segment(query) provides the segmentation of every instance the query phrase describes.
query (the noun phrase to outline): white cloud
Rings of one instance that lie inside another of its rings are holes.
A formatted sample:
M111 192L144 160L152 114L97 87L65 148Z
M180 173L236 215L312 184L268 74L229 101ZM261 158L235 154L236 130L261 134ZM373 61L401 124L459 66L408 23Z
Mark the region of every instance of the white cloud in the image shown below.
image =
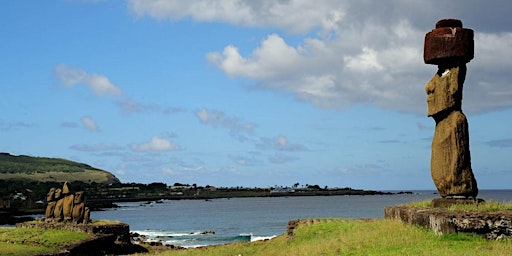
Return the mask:
M345 56L344 59L346 68L353 71L362 73L376 71L381 71L385 68L378 62L377 57L377 53L375 50L365 47L362 48L362 53L356 56Z
M62 84L68 87L72 87L76 85L81 84L86 86L93 91L96 95L106 95L110 94L115 95L121 95L122 93L121 89L110 81L106 76L95 74L90 74L80 68L70 67L64 64L58 64L54 69L54 73L59 80L60 80Z
M94 120L90 117L89 116L85 116L81 118L81 119L82 124L90 131L97 132L101 131L100 130L98 126Z
M510 24L499 18L485 19L481 17L507 17L506 9L510 9L510 4L492 5L479 1L462 2L420 1L310 1L306 0L276 1L227 0L207 1L157 1L131 0L128 6L134 15L173 20L190 18L197 21L222 22L239 26L277 28L287 32L303 34L303 41L297 45L290 45L282 34L272 33L262 40L259 46L245 56L241 54L236 45L227 43L223 50L207 53L207 60L231 77L241 77L256 80L255 84L265 89L290 93L298 99L323 108L342 108L355 104L368 104L387 109L425 114L425 99L424 86L436 70L435 66L423 64L423 36L433 29L437 20L448 17L460 17L465 26L478 26L479 30L475 29L475 59L469 64L464 95L464 109L468 112L483 112L512 106L512 72L512 59L504 56L512 56L512 34ZM477 16L472 10L483 10ZM409 10L423 10L420 12L413 12Z
M245 134L249 134L253 132L255 124L246 122L244 122L240 119L236 117L227 117L223 112L214 110L201 109L195 112L196 117L198 118L201 123L215 127L219 127L224 128L229 130L230 134L240 140L246 140Z
M179 150L179 147L169 140L167 139L156 136L153 136L150 142L139 144L132 144L130 148L134 151L145 152L157 152L172 151Z
M279 1L269 0L261 0L257 1L249 0L190 0L186 1L158 0L128 0L129 9L137 16L149 16L161 20L176 20L186 18L191 18L195 20L209 22L209 21L222 22L246 26L257 27L276 27L299 33L306 33L312 29L317 28L327 30L337 26L337 24L343 20L345 14L343 9L334 5L341 5L335 0L331 0L319 2L306 0Z

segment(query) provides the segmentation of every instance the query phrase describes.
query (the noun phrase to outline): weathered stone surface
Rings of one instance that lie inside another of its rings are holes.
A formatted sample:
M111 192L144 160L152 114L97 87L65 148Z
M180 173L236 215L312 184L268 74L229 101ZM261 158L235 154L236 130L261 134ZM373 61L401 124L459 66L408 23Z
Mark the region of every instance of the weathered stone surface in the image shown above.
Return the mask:
M58 187L55 191L55 197L56 203L53 214L55 220L57 221L61 221L63 218L63 206L64 200L62 196L62 190L59 188Z
M440 119L443 117L443 112L448 112L452 110L461 110L462 94L462 89L465 78L466 70L465 65L445 69L441 67L424 88L427 95L427 112L428 116Z
M90 209L85 206L85 198L83 190L75 193L76 194L71 193L69 187L68 182L65 182L62 189L51 188L47 195L47 205L45 214L45 218L46 222L57 222L62 221L69 222L73 221L76 223L82 223L82 222L86 224L90 222Z
M474 56L474 49L473 30L465 28L462 28L462 23L460 20L450 19L441 20L436 23L436 28L425 35L424 50L424 62L427 64L439 65L448 60L453 61L454 59L463 63L468 63Z
M72 217L73 221L76 223L82 223L84 220L85 209L84 196L84 191L80 191L75 193L73 206Z
M431 170L431 175L439 193L443 198L449 196L457 196L476 197L478 193L477 183L472 171L469 147L468 125L464 114L460 111L453 111L448 116L437 123L432 143Z
M431 168L431 175L439 193L443 198L449 196L457 196L476 197L478 193L477 183L472 171L469 144L469 136L467 119L461 110L462 90L465 74L465 66L457 66L450 69L444 70L442 74L436 73L426 86L428 113L436 122L436 126L432 143Z
M73 208L74 196L70 191L68 186L68 182L66 181L63 186L62 190L63 198L63 210L62 208L63 213L63 217L64 221L71 221L72 219L72 212Z
M86 224L90 222L91 221L90 218L90 209L89 207L85 207L84 214L84 218L83 223Z
M431 175L441 197L458 197L475 198L478 193L477 183L472 171L469 144L468 122L462 111L462 91L466 73L466 62L473 58L473 47L472 30L470 30L471 37L460 36L465 33L459 20L448 19L439 21L436 25L436 29L426 35L424 56L426 63L438 65L438 71L428 83L425 88L427 95L428 116L433 117L436 123L435 133L432 142Z
M470 233L474 233L492 240L512 237L512 211L478 212L451 212L444 208L424 209L402 206L396 206L394 207L386 207L384 210L384 217L387 219L396 219L408 224L418 225L432 230L439 235L457 232Z
M47 220L52 219L53 219L54 216L53 216L56 204L54 195L55 193L55 188L51 188L48 193L46 197L46 199L47 205L45 213L45 217Z

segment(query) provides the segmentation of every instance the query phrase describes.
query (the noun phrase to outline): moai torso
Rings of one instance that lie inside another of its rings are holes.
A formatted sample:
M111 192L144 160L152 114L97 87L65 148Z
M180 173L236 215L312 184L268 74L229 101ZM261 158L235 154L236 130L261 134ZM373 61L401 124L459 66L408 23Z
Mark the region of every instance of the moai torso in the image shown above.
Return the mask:
M61 221L63 218L63 207L64 199L62 196L62 190L59 188L58 187L55 191L55 198L56 202L53 214L55 220L57 221Z
M46 198L47 204L46 210L45 213L45 218L46 220L50 220L55 216L53 216L56 203L55 200L54 196L55 192L55 188L51 188L48 193Z
M85 209L84 196L84 192L82 191L80 191L75 193L74 204L72 214L72 218L74 222L79 223L83 222L84 218Z
M63 219L66 221L71 221L72 219L72 214L73 206L74 196L70 191L68 187L68 183L66 181L63 186L62 193L63 191L63 204L62 209Z

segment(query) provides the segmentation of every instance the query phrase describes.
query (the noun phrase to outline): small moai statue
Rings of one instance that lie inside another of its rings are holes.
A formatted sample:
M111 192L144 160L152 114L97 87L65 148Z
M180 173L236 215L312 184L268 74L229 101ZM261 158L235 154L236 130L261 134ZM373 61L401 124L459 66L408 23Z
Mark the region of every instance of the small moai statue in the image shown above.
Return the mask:
M68 182L66 181L63 186L62 190L63 198L63 217L64 221L72 221L72 214L74 198L74 194L70 193L69 187L68 186Z
M56 203L55 198L55 188L50 188L49 192L47 193L46 200L47 204L45 214L45 221L47 221L47 222L52 220L54 216L53 216Z
M62 196L62 191L60 188L56 188L58 189L55 189L54 195L56 202L53 214L54 220L58 222L63 220L63 207L64 199Z
M81 223L84 222L85 207L84 192L80 191L75 193L74 200L72 215L73 222L77 223Z
M426 34L424 48L424 63L438 65L438 71L428 83L425 88L427 94L428 116L433 118L436 124L432 144L431 167L431 174L440 196L444 199L475 199L478 193L477 183L472 171L469 144L468 122L462 111L462 91L466 73L466 65L474 56L473 30L462 27L462 21L454 19L445 19L437 22L435 29Z
M89 207L85 207L84 214L83 223L86 224L90 223L91 222L90 215L90 209Z

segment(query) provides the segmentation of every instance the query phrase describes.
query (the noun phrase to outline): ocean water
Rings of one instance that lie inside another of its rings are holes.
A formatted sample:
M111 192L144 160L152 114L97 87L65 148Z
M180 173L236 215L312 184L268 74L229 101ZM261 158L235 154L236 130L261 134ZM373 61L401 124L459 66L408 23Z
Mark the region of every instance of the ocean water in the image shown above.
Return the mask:
M119 208L91 212L91 219L102 219L117 220L130 225L130 230L156 241L161 241L165 244L186 247L194 247L217 244L224 244L239 241L253 241L271 238L286 232L287 222L294 219L317 218L384 218L384 207L416 201L420 201L440 197L433 191L413 191L413 194L378 195L370 196L326 196L292 197L242 198L203 200L163 200L159 203L132 202L118 203ZM512 201L512 190L484 190L479 193L479 198L501 202Z

